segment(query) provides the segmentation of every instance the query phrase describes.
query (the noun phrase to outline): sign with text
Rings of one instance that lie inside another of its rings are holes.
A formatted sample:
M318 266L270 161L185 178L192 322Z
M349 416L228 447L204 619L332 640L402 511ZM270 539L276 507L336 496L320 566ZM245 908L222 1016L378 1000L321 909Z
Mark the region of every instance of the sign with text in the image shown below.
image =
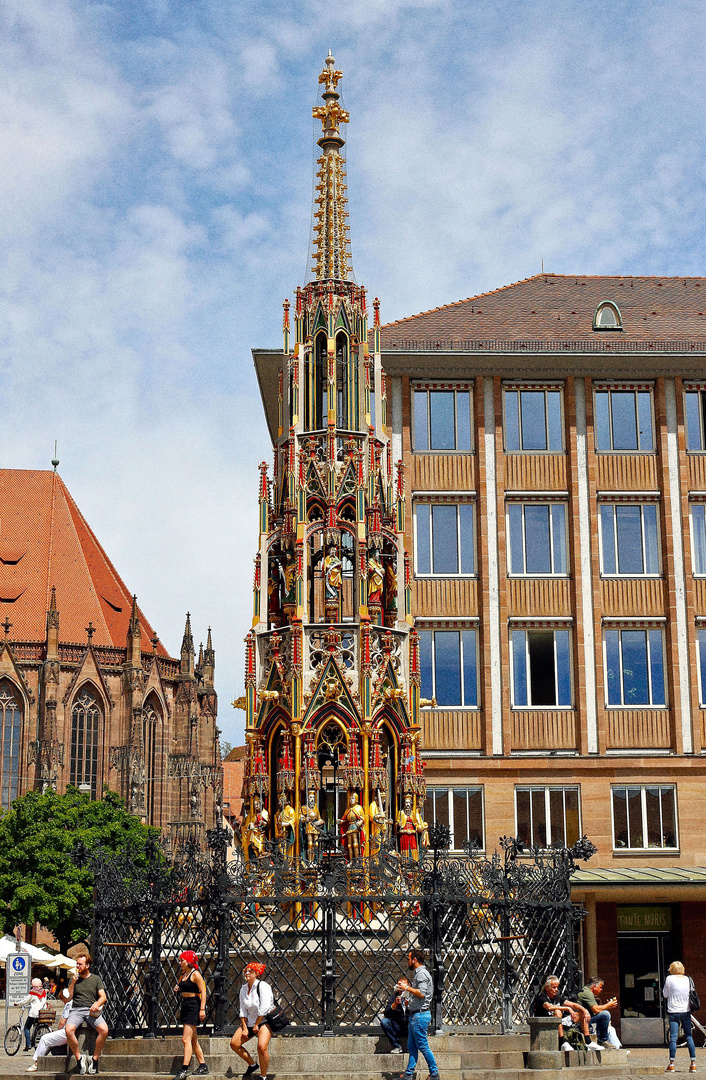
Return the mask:
M31 957L27 952L21 951L8 954L6 958L6 1000L11 1004L29 994L31 983Z
M671 906L646 905L642 906L627 906L617 905L617 930L625 932L672 932L672 911Z

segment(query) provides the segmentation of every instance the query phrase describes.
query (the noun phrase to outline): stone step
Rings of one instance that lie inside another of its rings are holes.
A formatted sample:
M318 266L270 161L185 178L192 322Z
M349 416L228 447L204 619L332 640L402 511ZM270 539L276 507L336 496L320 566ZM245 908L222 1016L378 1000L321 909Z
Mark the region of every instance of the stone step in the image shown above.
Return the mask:
M648 1066L641 1064L631 1071L629 1066L618 1066L607 1068L603 1066L569 1066L560 1070L540 1070L508 1069L489 1070L475 1069L452 1069L442 1070L442 1080L611 1080L615 1077L622 1077L654 1075L663 1073L663 1066ZM351 1080L396 1080L402 1068L402 1059L394 1057L394 1069L379 1068L377 1061L369 1061L367 1066L342 1074ZM154 1080L155 1074L167 1080L168 1074L157 1074L153 1072L131 1073L102 1069L100 1075L106 1080ZM270 1074L273 1080L322 1080L322 1073L317 1071L304 1072L274 1069L274 1062ZM210 1073L214 1080L237 1078L241 1075L240 1070L234 1069L226 1073ZM53 1069L44 1073L44 1077L60 1080L66 1080L66 1072L57 1069L55 1062ZM16 1074L3 1073L3 1077L10 1077L14 1080L28 1080L24 1071ZM417 1077L421 1079L425 1074L425 1067L423 1063L417 1070Z
M307 1053L367 1053L384 1052L389 1044L383 1034L375 1035L302 1036L285 1034L273 1037L272 1047L287 1047L296 1045L298 1053L303 1052L301 1047L305 1045ZM520 1033L507 1035L469 1034L430 1036L430 1044L435 1050L453 1052L521 1052L529 1049L529 1036ZM155 1039L134 1039L108 1038L102 1055L144 1055L180 1054L182 1050L181 1036L167 1036ZM205 1055L219 1056L230 1053L228 1037L199 1036L199 1041Z

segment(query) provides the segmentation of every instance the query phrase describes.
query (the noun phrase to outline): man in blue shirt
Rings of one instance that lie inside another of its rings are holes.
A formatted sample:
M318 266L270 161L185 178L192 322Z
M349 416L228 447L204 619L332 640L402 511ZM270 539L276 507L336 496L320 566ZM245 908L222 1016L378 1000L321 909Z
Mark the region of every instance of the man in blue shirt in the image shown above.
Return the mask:
M408 1002L408 1038L407 1045L409 1057L405 1072L401 1074L402 1080L413 1080L420 1051L429 1067L430 1080L438 1080L439 1073L437 1064L428 1042L428 1029L431 1022L430 1008L433 994L433 981L430 973L424 964L424 954L421 950L413 949L408 954L408 969L413 972L411 981L403 977L399 979L396 988L405 992Z

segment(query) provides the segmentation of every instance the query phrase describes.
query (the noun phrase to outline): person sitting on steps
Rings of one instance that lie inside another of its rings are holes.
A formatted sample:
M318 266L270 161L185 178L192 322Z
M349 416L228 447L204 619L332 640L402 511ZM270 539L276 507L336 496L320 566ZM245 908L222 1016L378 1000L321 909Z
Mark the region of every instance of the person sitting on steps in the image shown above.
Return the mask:
M590 1041L589 1028L590 1013L581 1004L565 999L560 992L560 986L558 977L550 974L544 981L542 989L535 999L533 1010L533 1016L555 1016L561 1020L558 1030L561 1051L570 1052L573 1048L565 1038L565 1029L574 1025L579 1026L586 1042L586 1049L593 1050L602 1049L597 1043Z

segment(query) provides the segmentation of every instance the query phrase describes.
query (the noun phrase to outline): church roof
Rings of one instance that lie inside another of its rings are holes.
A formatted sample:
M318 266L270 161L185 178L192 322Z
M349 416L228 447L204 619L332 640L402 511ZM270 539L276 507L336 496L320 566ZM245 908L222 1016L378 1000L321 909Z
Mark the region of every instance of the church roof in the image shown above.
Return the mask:
M686 349L693 343L706 342L706 277L599 276L542 274L516 283L386 324L382 329L382 350L500 348L508 342L522 342L549 345L555 341L578 349L589 343L590 351L613 351L661 346L670 351L682 343ZM593 330L593 321L597 306L606 300L616 304L622 319L622 331Z
M86 628L90 621L95 629L94 645L125 647L132 604L132 596L57 473L43 470L0 470L0 621L8 618L11 624L10 639L14 641L44 641L52 585L56 590L56 601L60 622L60 641L82 644L87 639ZM142 636L142 652L152 652L153 629L139 611ZM169 655L160 643L157 650L160 655Z

